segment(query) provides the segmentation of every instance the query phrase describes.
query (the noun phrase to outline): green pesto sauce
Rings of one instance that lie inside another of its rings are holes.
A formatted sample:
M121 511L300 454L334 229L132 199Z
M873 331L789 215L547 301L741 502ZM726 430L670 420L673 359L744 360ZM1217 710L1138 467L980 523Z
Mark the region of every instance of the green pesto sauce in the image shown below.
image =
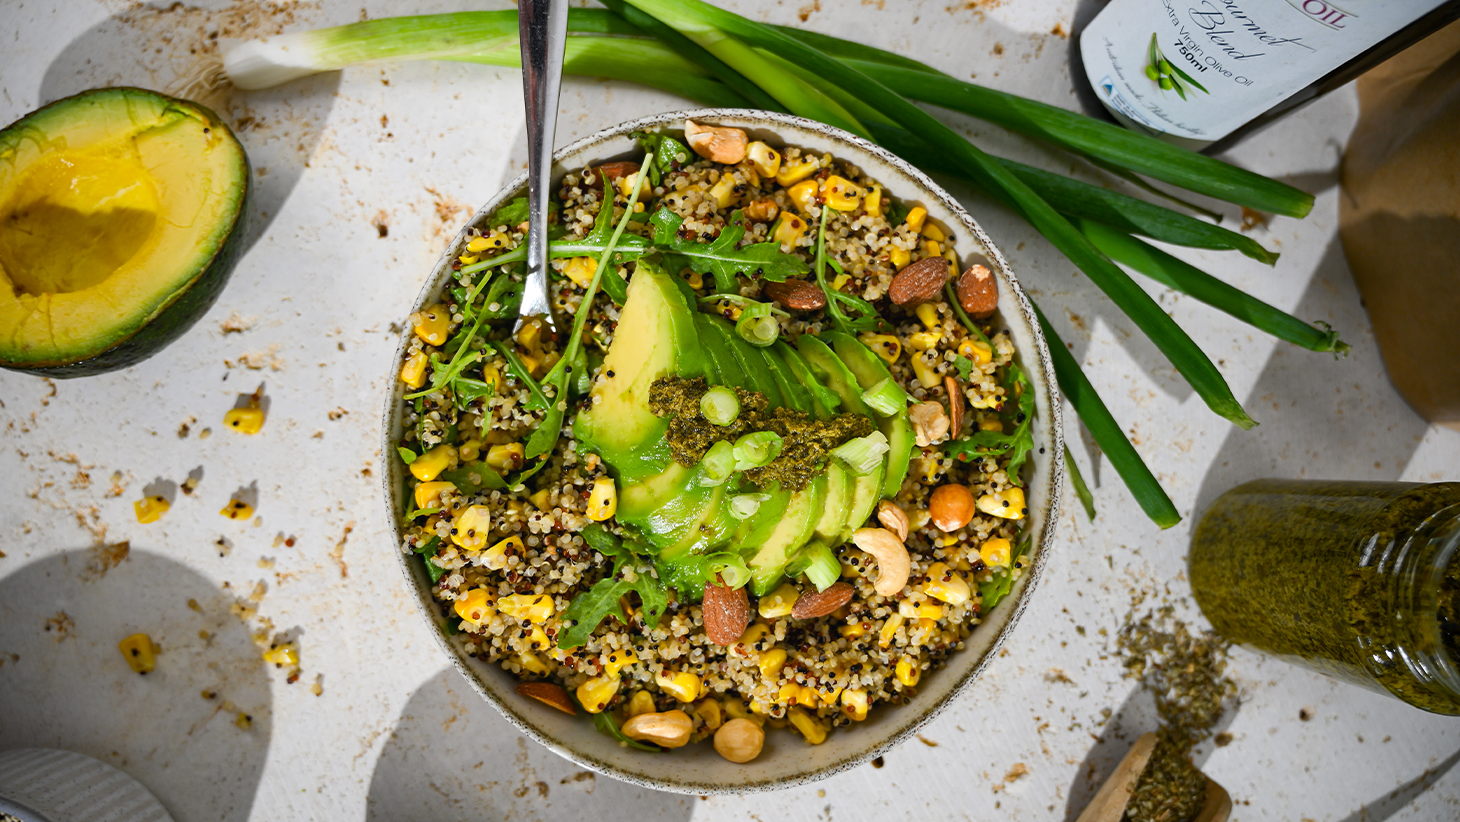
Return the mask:
M711 446L720 441L734 442L742 436L761 431L773 431L783 438L783 448L779 456L766 466L745 471L744 475L752 484L763 487L774 481L789 491L802 490L823 471L831 451L851 439L870 435L874 429L871 419L859 414L845 412L821 421L804 412L788 408L769 409L766 395L737 387L733 388L740 402L740 414L728 425L716 425L705 420L700 411L700 400L710 387L704 378L683 379L676 375L656 379L649 391L649 408L653 414L670 419L666 437L674 459L686 467L697 466Z
M1196 600L1215 629L1228 639L1364 686L1388 692L1410 704L1435 713L1460 714L1460 694L1453 686L1455 665L1460 659L1460 564L1453 560L1439 567L1440 544L1454 537L1443 531L1460 513L1446 507L1460 505L1460 483L1433 484L1260 480L1233 489L1216 501L1194 531L1190 554L1191 581Z

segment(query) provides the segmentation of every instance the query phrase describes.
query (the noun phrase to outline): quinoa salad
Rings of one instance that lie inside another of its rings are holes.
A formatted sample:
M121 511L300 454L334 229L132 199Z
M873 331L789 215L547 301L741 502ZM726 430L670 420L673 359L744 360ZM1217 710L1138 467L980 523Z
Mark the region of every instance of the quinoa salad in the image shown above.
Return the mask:
M401 550L423 562L447 630L471 655L513 673L525 705L579 715L629 748L658 752L706 741L733 763L756 759L769 732L798 734L808 745L910 699L924 674L943 665L1008 593L1029 562L1024 491L1032 466L1034 395L996 310L998 290L990 265L914 204L904 204L861 170L830 155L753 141L742 130L686 121L684 131L640 134L641 156L567 173L552 202L550 294L557 332L535 319L513 331L524 281L527 201L515 199L467 230L436 301L412 315L399 379L405 385L398 456L406 465Z

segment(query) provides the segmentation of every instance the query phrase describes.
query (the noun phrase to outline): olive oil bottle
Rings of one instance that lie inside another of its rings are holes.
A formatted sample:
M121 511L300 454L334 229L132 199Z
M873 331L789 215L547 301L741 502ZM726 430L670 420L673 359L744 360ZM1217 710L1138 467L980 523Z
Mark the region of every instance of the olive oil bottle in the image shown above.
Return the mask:
M1230 641L1399 698L1417 707L1440 714L1460 715L1460 483L1341 482L1266 479L1250 482L1226 492L1211 505L1194 529L1188 561L1194 597L1215 630Z
M1079 45L1087 77L1100 101L1117 121L1125 126L1195 150L1218 151L1243 134L1347 82L1460 16L1460 0L1125 0L1112 0L1080 34Z

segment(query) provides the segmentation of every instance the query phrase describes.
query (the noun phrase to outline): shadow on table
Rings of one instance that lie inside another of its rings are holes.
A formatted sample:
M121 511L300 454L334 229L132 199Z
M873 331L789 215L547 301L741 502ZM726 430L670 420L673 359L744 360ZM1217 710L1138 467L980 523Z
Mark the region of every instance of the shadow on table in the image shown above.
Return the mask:
M1339 358L1279 343L1243 404L1259 425L1248 432L1232 428L1212 462L1195 501L1193 523L1218 495L1243 482L1264 477L1359 480L1395 480L1400 477L1429 427L1388 384L1376 345L1365 321L1364 327L1338 327L1341 337L1354 347L1347 357ZM1352 308L1360 299L1336 238L1326 251L1301 301L1290 313L1306 321L1332 321L1339 316L1353 316Z
M427 822L461 819L495 820L524 818L581 819L688 820L698 799L636 787L580 768L523 736L467 685L456 671L448 668L427 680L408 701L377 762L369 789L367 818L371 820L413 820Z
M237 92L230 87L207 89L195 85L184 88L182 79L191 75L220 52L220 37L226 42L270 34L282 28L294 28L291 11L281 6L275 13L252 1L227 3L204 0L198 6L166 2L132 4L78 36L50 64L42 81L39 98L42 105L96 87L135 86L186 97L211 108L230 126L247 151L252 165L254 193L245 248L250 247L261 237L301 177L322 136L342 76L337 72L315 75L263 91Z
M95 757L128 773L150 789L179 822L194 820L246 821L260 780L272 730L270 676L246 625L231 613L232 597L201 576L170 560L139 549L124 553L115 547L70 551L22 567L0 580L0 749L38 747L66 749ZM132 672L117 643L137 632L146 633L159 648L154 671L145 675ZM251 719L247 729L235 724L240 711Z
M1069 787L1065 811L1065 822L1075 822L1141 734L1158 731L1159 719L1153 696L1144 688L1136 684L1116 713L1111 715L1099 737L1081 764L1074 781ZM1240 710L1238 700L1229 700L1217 724L1212 730L1213 738L1231 726ZM1192 751L1192 761L1199 770L1214 751L1214 744L1211 736Z
M1406 807L1452 770L1460 763L1460 750L1434 767L1425 770L1421 775L1390 792L1361 806L1358 810L1341 820L1339 822L1384 822Z

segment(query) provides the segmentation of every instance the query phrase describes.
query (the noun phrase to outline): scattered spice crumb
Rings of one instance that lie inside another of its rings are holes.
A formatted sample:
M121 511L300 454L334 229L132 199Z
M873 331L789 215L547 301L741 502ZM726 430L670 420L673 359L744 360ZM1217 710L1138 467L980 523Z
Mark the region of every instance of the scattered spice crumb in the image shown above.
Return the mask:
M71 637L71 633L74 628L74 622L71 617L63 611L59 611L56 615L47 620L45 626L45 631L50 632L54 631L56 634L56 642L59 643Z
M1044 678L1047 682L1068 684L1072 685L1076 683L1060 668L1055 667L1048 670Z
M1305 706L1299 710L1299 717L1300 721L1307 722L1311 720L1313 716L1313 710L1310 708Z
M316 697L321 696L323 692L322 679L322 675L317 675L315 681L310 685L310 690Z
M349 413L347 410L340 407L328 412L328 418L332 421L336 421Z
M1240 230L1244 233L1259 227L1267 227L1270 217L1265 213L1243 206L1241 210L1242 214L1242 220Z
M918 733L917 737L920 742L929 747L938 747L939 743L935 741L929 739L925 737Z
M378 238L386 238L389 233L389 216L384 210L380 210L370 223L376 228L378 234Z
M211 435L211 428L205 428L200 431L198 436L200 440L204 440L208 439Z
M100 544L93 546L87 563L86 572L91 579L99 579L122 562L126 560L130 552L130 543L126 540L108 544Z
M348 576L348 565L343 559L343 552L350 533L352 532L355 526L355 521L350 521L344 526L343 531L335 546L330 552L330 557L339 565L342 579Z
M885 764L885 760L883 756L878 756L871 761L872 766L876 769L881 769Z
M1213 742L1215 747L1225 747L1233 741L1233 735L1229 732L1224 731L1224 732L1219 733L1214 737Z
M254 317L242 318L235 312L220 323L220 332L225 335L232 333L241 333L252 327L256 318Z

